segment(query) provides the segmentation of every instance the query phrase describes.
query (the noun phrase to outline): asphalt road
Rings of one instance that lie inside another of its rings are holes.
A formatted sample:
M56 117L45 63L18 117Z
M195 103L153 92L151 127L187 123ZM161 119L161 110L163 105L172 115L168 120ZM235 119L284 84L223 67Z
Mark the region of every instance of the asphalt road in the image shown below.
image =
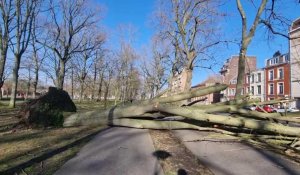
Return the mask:
M158 161L153 155L155 150L150 136L148 130L114 127L100 133L92 140L80 150L78 154L63 165L54 175L162 175L163 172Z
M300 175L300 166L290 161L282 156L269 151L259 149L255 148L250 145L245 144L231 140L223 141L225 140L219 140L215 138L207 141L194 141L199 140L206 138L209 134L208 132L203 132L188 130L179 130L174 133L181 139L188 149L198 157L202 163L208 167L215 175L283 175Z

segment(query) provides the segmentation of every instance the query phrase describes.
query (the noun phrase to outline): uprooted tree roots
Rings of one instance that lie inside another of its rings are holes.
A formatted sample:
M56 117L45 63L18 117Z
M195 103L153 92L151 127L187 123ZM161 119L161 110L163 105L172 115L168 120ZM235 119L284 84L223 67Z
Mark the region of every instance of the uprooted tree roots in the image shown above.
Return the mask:
M116 106L104 111L90 111L90 112L74 114L65 120L64 126L89 125L106 124L113 126L121 126L137 128L154 129L186 129L209 130L231 135L238 135L241 133L247 133L247 130L258 135L262 134L275 137L269 137L274 139L279 138L284 141L285 137L293 143L300 135L300 127L295 127L287 125L286 123L291 122L296 124L300 123L299 119L281 116L279 113L265 113L254 111L249 111L242 108L244 106L254 104L260 105L260 103L254 100L245 100L222 102L210 105L194 106L180 106L172 104L172 103L221 91L227 89L226 85L219 84L217 85L201 88L169 97L159 97L151 100L141 101L124 106ZM272 101L273 104L280 102L278 101ZM222 126L214 129L215 125Z

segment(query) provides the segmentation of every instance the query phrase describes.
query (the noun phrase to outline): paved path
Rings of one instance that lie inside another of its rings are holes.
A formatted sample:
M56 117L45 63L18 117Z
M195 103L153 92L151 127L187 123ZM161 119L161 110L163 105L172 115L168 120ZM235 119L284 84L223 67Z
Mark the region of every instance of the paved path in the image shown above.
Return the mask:
M154 147L150 136L148 130L114 127L99 133L97 136L81 149L79 153L65 164L54 174L59 175L108 175L163 175L162 170L159 163L153 155Z
M180 131L175 131L175 134L183 140L187 148L196 155L201 161L205 165L216 175L283 175L300 175L300 166L292 162L281 156L276 154L269 151L265 151L257 149L245 144L237 142L210 142L212 141L185 142L188 141L202 139L210 133L205 132L201 132L188 130L182 130Z

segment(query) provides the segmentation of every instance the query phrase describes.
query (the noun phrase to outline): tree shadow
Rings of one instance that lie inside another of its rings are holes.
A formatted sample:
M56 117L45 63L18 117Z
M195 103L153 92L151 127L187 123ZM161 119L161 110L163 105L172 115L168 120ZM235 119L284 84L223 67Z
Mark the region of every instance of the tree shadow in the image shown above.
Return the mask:
M179 169L177 172L177 175L188 175L187 171L183 169Z
M48 151L42 154L37 157L31 159L25 162L15 166L7 169L0 172L0 174L13 174L16 172L31 166L34 164L41 162L54 156L65 151L90 140L96 135L100 132L101 132L108 129L109 128L106 128L99 131L94 132L84 137L74 141L64 146L62 146L56 149Z
M158 150L154 152L151 154L159 160L163 160L167 159L167 158L172 156L171 153L168 152L163 150Z

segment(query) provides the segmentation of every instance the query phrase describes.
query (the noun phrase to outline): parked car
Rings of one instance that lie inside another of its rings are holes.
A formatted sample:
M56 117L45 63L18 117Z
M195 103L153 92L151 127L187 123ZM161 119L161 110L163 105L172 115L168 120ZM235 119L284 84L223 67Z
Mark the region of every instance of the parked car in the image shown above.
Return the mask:
M299 112L299 109L295 108L288 108L288 111L291 112Z
M265 112L271 113L277 112L277 109L269 106L267 105L266 105L262 107L264 109L262 110L260 107L256 107L256 109L255 110L259 112L264 112L263 110L267 111Z
M252 111L256 110L256 108L253 104L253 106L245 106L242 108L248 110Z
M289 107L291 108L287 108L287 110L286 108L287 112L299 112L299 109L293 108ZM285 110L284 108L279 108L278 107L277 112L284 113L285 113Z

